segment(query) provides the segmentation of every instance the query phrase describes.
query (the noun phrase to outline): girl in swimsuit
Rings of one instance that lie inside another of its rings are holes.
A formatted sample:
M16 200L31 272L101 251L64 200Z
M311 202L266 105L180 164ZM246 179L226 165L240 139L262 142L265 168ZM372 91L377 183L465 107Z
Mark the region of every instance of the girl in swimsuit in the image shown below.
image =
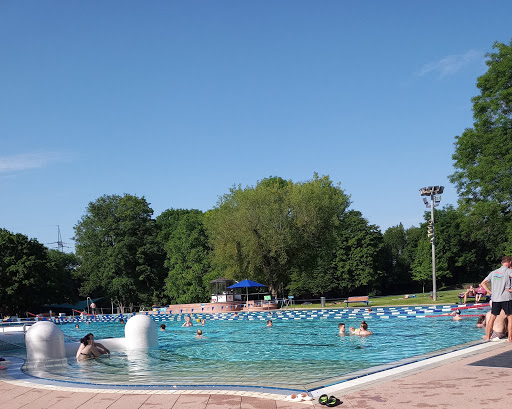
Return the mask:
M95 358L101 355L106 353L110 353L110 351L102 345L94 343L94 334L90 333L80 340L81 344L77 352L76 356L77 360L81 360Z

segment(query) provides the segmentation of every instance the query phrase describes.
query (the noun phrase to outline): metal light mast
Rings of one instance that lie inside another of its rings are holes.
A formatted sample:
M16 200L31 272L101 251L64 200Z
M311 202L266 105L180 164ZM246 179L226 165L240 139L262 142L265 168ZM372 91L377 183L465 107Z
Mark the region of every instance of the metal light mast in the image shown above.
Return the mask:
M423 201L427 208L430 207L431 211L431 216L430 220L428 224L428 236L432 245L432 276L433 286L432 297L433 301L437 301L436 276L435 253L435 242L434 211L434 207L438 206L441 200L441 195L444 190L444 186L428 186L420 189L420 195L423 196L430 196L430 204L425 197L423 197Z

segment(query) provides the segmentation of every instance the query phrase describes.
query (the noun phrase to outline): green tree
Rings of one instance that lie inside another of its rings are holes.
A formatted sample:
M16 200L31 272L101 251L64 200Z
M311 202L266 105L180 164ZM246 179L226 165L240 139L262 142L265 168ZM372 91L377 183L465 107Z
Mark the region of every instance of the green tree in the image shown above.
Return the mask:
M225 272L226 277L241 280L247 278L267 284L272 291L276 291L280 284L286 281L286 275L290 267L290 256L292 241L290 207L286 200L293 183L277 178L268 178L258 183L256 187L240 188L232 188L229 193L221 198L217 207L208 213L205 222L213 251L212 260L217 269Z
M425 284L432 281L432 260L431 245L428 240L423 239L419 241L416 251L416 256L413 262L412 267L412 278L413 280L421 283L423 294L425 291Z
M49 265L53 272L53 278L51 287L46 290L52 293L52 297L56 303L73 303L79 300L79 296L78 288L80 287L78 279L76 277L76 269L78 266L78 259L74 253L67 253L52 249L48 249L48 253Z
M23 314L27 311L33 311L41 305L52 301L53 291L49 291L55 284L48 256L47 248L34 239L28 239L26 235L12 233L4 229L0 229L0 306L5 314Z
M326 176L319 177L316 173L311 181L296 183L275 177L262 180L254 187L234 188L220 199L218 206L206 215L205 221L212 249L212 259L214 266L228 277L238 279L249 278L267 284L273 293L281 292L291 281L295 281L293 288L297 290L307 284L307 277L318 275L335 251L336 229L349 203L349 197ZM295 280L290 277L295 272ZM318 290L309 288L314 292Z
M170 209L162 213L157 219L157 224L160 229L159 238L166 240L164 246L166 253L165 265L168 270L168 274L165 280L165 297L173 303L191 303L209 301L209 283L211 276L210 272L208 239L203 224L204 214L198 210L178 210Z
M446 261L447 270L450 272L448 283L459 284L479 281L487 274L488 266L485 257L486 252L485 247L481 241L473 239L471 233L466 231L465 222L466 217L461 210L456 209L452 206L447 206L440 210L436 210L435 216L436 242L436 260L438 256Z
M337 281L339 288L345 293L350 293L357 289L360 292L376 294L382 292L378 285L381 281L383 273L381 260L382 252L383 238L378 226L369 224L359 211L351 210L342 217L337 239L336 257L334 263L336 269Z
M385 275L386 279L380 284L384 291L389 291L394 292L400 289L404 291L408 290L410 283L410 265L406 251L408 244L408 236L406 231L401 222L399 225L388 228L383 235L383 267L386 273Z
M512 213L512 40L508 45L496 42L493 47L495 51L486 55L488 71L476 81L481 94L472 98L474 123L472 128L466 129L460 136L456 137L454 159L455 172L450 176L450 180L457 186L460 207L466 216L463 221L465 230L470 233L473 239L482 241L487 247L487 263L490 268L501 255L512 249L511 223Z
M101 197L88 205L87 211L75 227L76 251L80 264L76 272L82 283L81 295L102 296L117 302L121 307L130 304L159 302L163 294L164 264L165 253L157 237L157 230L155 222L152 218L153 211L145 199L126 194L122 196L114 195Z

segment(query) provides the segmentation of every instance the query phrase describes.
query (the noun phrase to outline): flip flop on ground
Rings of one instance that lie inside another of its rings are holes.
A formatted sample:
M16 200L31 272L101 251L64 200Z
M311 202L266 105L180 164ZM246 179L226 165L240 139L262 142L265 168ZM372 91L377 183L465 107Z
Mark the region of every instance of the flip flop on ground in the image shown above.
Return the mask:
M330 396L326 404L326 406L331 407L333 407L341 404L344 403L337 398L333 396Z

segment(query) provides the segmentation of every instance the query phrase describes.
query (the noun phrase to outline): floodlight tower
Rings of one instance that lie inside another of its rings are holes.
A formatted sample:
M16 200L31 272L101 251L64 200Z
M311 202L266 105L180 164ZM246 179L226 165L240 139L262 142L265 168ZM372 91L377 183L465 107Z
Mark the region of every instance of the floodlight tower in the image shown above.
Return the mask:
M436 278L435 253L435 240L434 217L434 207L438 206L441 200L441 195L444 190L444 186L429 186L420 189L420 195L423 196L430 196L430 204L425 197L423 197L423 201L427 208L430 207L431 211L431 218L428 225L428 236L432 245L432 274L433 286L432 297L433 301L437 301Z

